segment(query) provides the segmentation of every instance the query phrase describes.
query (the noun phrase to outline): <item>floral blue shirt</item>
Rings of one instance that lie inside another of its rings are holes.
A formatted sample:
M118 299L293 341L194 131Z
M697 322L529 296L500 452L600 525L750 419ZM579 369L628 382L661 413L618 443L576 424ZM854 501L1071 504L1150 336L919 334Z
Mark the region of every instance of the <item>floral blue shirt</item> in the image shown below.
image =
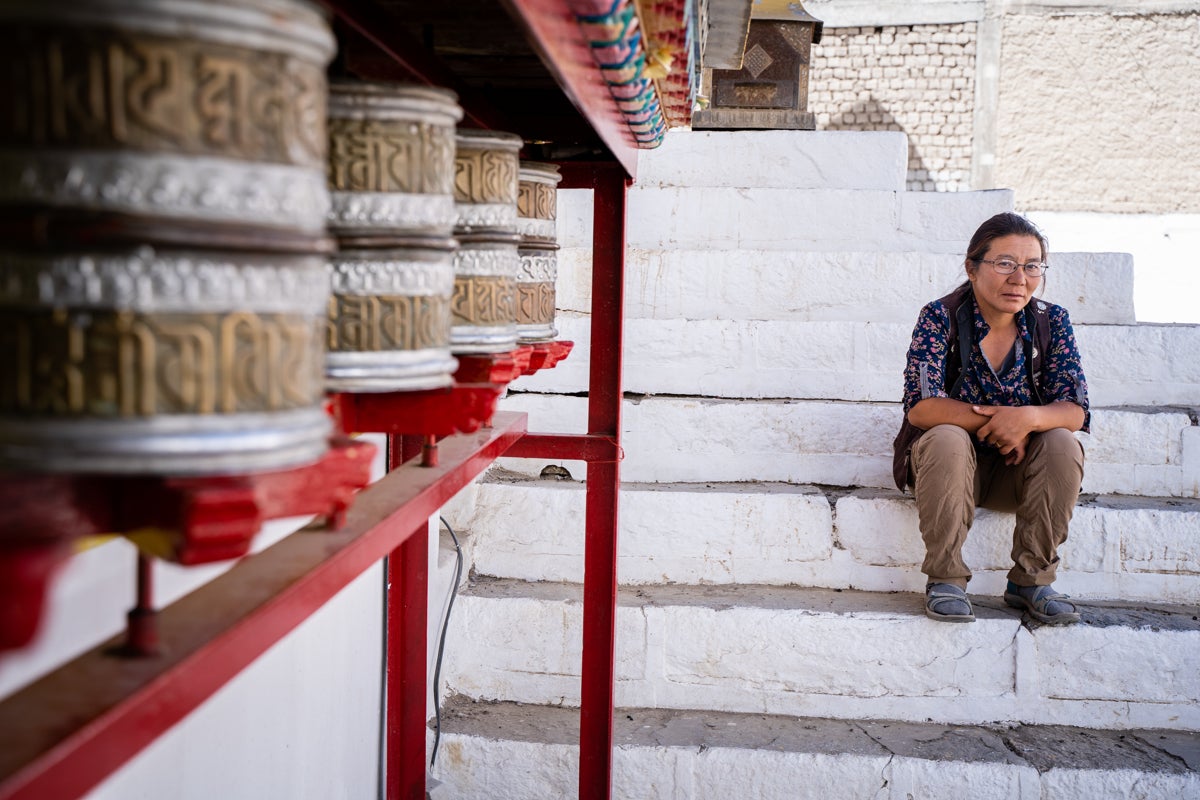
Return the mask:
M920 312L907 356L903 404L906 413L920 400L930 397L949 397L945 385L946 363L949 350L950 317L945 305L938 299L926 305ZM979 344L990 330L974 301L971 297L975 334L967 371L956 399L978 405L1018 406L1034 404L1025 363L1025 348L1019 345L997 374L984 356ZM1064 308L1035 298L1031 302L1045 307L1050 319L1051 351L1043 357L1040 389L1044 402L1070 401L1080 405L1086 411L1082 430L1089 431L1090 415L1086 382L1068 313ZM1022 340L1029 340L1031 333L1026 327L1024 313L1017 316L1018 334Z

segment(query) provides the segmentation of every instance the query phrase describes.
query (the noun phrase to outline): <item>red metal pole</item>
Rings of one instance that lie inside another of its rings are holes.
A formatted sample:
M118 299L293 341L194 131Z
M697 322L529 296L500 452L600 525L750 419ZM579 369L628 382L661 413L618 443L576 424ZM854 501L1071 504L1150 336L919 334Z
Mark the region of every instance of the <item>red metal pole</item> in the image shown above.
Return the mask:
M403 543L389 554L386 564L388 586L387 599L386 708L386 800L424 800L426 795L425 776L425 760L428 574L428 543L427 522L415 527ZM418 436L388 436L389 471L422 454L426 439Z
M157 613L154 607L153 592L153 558L139 551L137 558L137 593L135 606L127 613L127 638L121 654L133 657L152 657L160 654Z
M612 762L615 618L617 599L617 523L619 484L618 460L589 462L586 486L586 522L579 797L583 800L609 800ZM596 166L594 174L594 231L588 435L608 437L619 454L620 422L625 209L628 180L616 164Z
M426 524L422 524L388 557L387 716L387 800L425 800L426 706L428 555L429 538Z

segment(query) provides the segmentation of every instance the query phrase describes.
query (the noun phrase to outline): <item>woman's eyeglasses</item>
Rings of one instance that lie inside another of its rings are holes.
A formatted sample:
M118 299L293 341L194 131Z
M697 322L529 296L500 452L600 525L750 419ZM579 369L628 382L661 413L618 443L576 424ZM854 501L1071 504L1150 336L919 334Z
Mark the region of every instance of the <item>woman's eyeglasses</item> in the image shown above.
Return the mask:
M1028 277L1041 277L1050 266L1043 262L1031 262L1022 264L1010 259L998 259L994 260L978 259L979 263L990 264L996 273L1003 275L1009 275L1015 272L1018 268L1022 268Z

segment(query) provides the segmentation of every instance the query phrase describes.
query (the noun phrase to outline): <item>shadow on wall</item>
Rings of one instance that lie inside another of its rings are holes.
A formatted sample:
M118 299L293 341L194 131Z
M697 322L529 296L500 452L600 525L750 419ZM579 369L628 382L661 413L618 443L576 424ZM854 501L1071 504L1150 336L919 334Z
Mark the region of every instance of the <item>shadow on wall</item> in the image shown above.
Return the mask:
M867 98L831 116L828 122L822 128L826 130L871 131L898 131L906 134L908 143L907 188L913 191L921 191L929 177L929 172L923 161L911 135L881 103L872 94L868 94Z

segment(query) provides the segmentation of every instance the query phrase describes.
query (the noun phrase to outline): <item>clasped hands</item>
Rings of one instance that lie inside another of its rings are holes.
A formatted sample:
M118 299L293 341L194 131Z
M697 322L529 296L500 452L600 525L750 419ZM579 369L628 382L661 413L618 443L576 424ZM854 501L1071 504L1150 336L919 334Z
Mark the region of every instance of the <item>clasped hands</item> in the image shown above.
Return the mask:
M1024 459L1030 435L1034 430L1034 408L1029 406L994 406L972 405L973 412L989 419L975 433L979 441L994 445L1005 458L1005 463L1009 465L1020 464Z

